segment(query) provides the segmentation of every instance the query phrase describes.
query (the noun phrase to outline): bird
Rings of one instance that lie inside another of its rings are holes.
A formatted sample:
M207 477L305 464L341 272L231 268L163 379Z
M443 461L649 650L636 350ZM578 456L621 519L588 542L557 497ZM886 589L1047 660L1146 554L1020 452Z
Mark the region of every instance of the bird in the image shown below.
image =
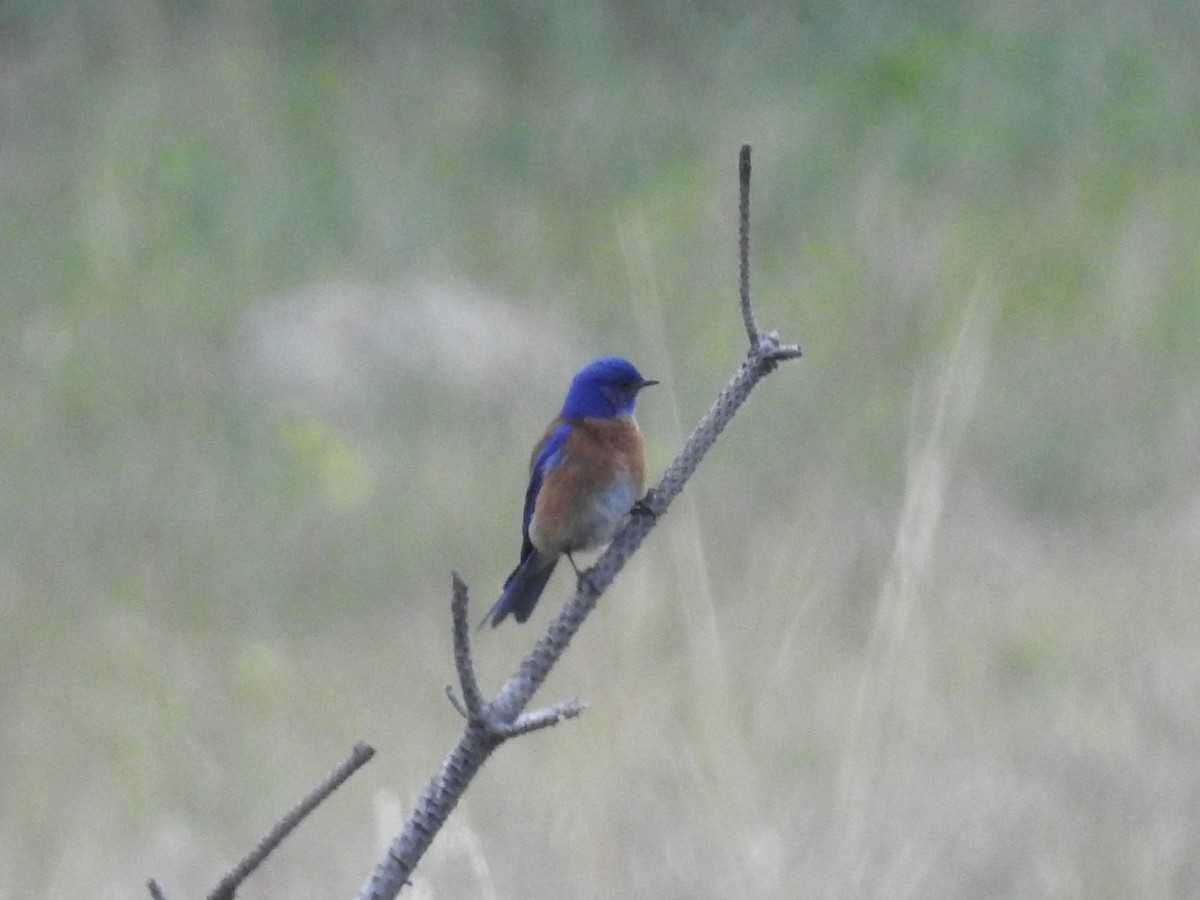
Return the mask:
M523 513L522 544L518 564L506 580L499 598L480 624L495 627L511 614L519 624L528 620L561 556L566 555L578 578L580 574L572 553L597 548L608 542L645 492L644 442L633 413L640 391L659 382L644 378L633 364L618 356L603 356L588 363L574 375L560 411L533 449Z

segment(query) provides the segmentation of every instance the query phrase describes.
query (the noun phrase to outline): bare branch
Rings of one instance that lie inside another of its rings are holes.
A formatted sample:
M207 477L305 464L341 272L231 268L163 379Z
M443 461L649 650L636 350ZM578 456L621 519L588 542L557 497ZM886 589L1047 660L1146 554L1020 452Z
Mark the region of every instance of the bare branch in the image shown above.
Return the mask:
M453 607L456 661L464 691L465 707L450 692L451 700L468 721L464 732L423 795L411 819L394 839L358 895L360 900L389 900L398 894L487 757L506 740L578 715L584 707L574 700L530 713L523 712L599 598L660 519L755 386L782 361L801 356L800 346L781 344L777 332L758 333L749 297L749 203L750 147L743 146L739 160L740 210L739 224L740 302L750 346L747 356L658 483L639 504L594 566L578 580L576 591L493 701L485 703L478 696L466 635L466 586L455 576Z
M500 721L513 722L530 700L602 594L662 516L759 380L772 371L780 360L800 356L799 347L779 345L777 335L772 333L760 338L757 349L750 354L691 435L682 450L650 493L645 505L650 515L632 515L597 562L580 581L576 594L552 622L532 651L489 707Z
M739 297L744 324L752 352L757 345L759 339L750 304L750 237L749 232L750 218L751 148L748 144L742 146L739 155Z
M471 655L469 621L467 616L468 598L468 587L456 573L452 573L453 594L452 607L454 648L455 660L466 709L465 718L478 718L482 713L484 703L478 684Z
M442 763L403 830L391 843L370 877L360 890L359 898L394 898L409 879L410 875L485 760L502 740L481 720L468 720L466 728L455 747Z
M232 900L239 886L274 850L300 822L373 756L376 751L368 745L361 742L354 746L349 756L277 823L255 848L221 879L217 886L208 896L208 900Z
M513 723L502 730L505 739L515 737L555 725L564 720L578 717L586 709L586 705L577 699L572 699L531 712L523 713Z

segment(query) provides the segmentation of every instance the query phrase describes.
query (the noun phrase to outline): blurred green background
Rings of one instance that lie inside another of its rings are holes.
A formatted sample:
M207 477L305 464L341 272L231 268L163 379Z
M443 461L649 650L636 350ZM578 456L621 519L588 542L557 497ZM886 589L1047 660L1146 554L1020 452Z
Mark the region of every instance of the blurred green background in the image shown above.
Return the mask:
M246 897L349 896L359 885L460 730L442 689L454 679L449 643L449 570L464 574L481 615L515 560L527 454L578 366L598 353L621 352L662 383L640 406L653 473L661 471L745 351L736 302L736 157L741 142L754 144L754 290L760 321L806 352L763 384L597 611L540 698L588 700L583 719L507 746L488 764L420 870L413 897L1194 897L1200 895L1200 454L1200 7L1193 2L626 3L117 0L7 0L0 8L0 835L0 897L141 897L151 875L175 898L197 897L359 738L381 752L242 889ZM477 641L484 684L497 687L571 585L559 576L530 627L503 627Z

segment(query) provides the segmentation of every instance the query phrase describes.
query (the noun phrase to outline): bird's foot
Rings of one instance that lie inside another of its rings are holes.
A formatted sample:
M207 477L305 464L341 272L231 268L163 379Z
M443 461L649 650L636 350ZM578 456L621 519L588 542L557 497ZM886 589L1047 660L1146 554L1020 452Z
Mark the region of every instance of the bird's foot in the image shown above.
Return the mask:
M636 517L647 517L653 520L657 520L657 514L650 506L654 499L653 491L651 490L642 498L634 503L630 512L631 516Z
M575 570L575 590L581 590L592 587L592 569L584 569L581 571L579 566L575 565L575 557L572 557L570 553L566 553L566 562L571 563L571 568Z

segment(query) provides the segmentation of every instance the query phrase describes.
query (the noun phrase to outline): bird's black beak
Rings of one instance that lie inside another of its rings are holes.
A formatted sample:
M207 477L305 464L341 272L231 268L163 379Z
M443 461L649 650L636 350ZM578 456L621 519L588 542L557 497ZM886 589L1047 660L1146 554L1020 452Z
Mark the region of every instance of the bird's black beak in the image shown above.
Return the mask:
M647 387L659 384L658 380L643 379L638 386L639 391Z

